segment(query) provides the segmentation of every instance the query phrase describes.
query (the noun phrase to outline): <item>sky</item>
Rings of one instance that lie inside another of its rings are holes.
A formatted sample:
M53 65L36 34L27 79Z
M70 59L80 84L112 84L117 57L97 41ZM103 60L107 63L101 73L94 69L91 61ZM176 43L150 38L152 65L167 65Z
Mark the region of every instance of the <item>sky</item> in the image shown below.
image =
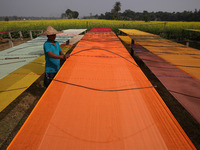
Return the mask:
M129 9L136 12L142 12L145 10L149 12L165 11L168 12L181 12L185 10L190 11L194 11L195 9L199 10L200 8L200 0L0 0L0 16L22 16L26 17L30 16L39 17L60 17L61 13L63 13L68 9L79 12L79 17L88 16L92 13L92 15L100 14L104 14L106 12L110 12L114 5L116 1L122 2L121 3L121 11L119 12L123 12L127 9Z

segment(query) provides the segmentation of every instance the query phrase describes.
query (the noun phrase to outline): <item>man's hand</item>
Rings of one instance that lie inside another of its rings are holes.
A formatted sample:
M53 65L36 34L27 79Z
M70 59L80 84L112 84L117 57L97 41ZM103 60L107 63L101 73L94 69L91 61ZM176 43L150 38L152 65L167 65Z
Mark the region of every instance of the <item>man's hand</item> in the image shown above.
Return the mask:
M65 54L65 59L67 59L71 56L69 54Z

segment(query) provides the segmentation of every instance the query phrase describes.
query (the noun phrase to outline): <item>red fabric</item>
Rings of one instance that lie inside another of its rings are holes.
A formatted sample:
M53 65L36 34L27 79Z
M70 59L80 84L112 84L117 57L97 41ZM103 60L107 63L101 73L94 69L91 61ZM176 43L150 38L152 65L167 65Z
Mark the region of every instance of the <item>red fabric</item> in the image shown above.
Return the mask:
M0 32L0 34L9 33L16 32L14 31L4 31Z
M114 32L110 29L112 28L93 28L88 32Z

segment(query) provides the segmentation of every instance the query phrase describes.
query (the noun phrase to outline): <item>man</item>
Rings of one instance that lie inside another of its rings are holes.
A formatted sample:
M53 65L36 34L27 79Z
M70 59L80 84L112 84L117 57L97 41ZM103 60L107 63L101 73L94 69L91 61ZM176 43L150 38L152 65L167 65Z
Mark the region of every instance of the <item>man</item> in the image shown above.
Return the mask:
M65 55L62 51L58 42L56 40L55 42L56 36L56 34L61 33L56 30L51 26L48 26L45 32L44 32L40 35L47 35L47 40L44 44L43 49L44 47L45 61L46 61L45 66L45 72L44 85L46 88L50 84L52 80L55 76L59 70L60 68L60 59L64 59L64 60L68 58L70 56L67 54Z

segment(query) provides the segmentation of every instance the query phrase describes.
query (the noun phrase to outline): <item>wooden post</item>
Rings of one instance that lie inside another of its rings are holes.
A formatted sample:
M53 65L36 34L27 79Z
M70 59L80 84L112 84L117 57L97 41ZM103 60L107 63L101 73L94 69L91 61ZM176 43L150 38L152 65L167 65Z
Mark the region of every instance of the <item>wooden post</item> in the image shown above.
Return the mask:
M10 47L13 47L14 46L12 41L13 40L9 39L9 43Z
M186 41L186 47L189 47L189 41Z
M167 21L166 23L165 21L164 26L164 33L166 29L166 27Z
M123 28L125 28L125 24L123 24Z
M23 40L23 36L21 31L19 31L20 39Z
M164 35L166 28L166 26L167 22L164 23L163 33L162 34Z
M12 37L10 32L8 32L8 37L9 35L10 40L12 40Z
M86 25L87 31L88 29L88 22L87 20Z
M33 39L32 35L32 31L30 31L30 38Z
M134 44L135 42L133 38L131 41L131 55L133 58L134 50L134 48L133 50L134 46Z

